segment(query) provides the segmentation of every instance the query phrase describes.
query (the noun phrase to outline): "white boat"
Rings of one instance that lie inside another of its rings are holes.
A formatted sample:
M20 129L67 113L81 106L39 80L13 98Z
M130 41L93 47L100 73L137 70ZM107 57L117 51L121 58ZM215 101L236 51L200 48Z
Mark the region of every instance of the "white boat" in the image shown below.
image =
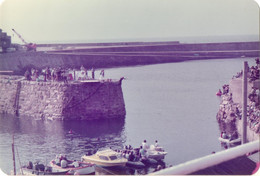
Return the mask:
M110 149L104 149L106 150L98 151L96 154L89 156L86 155L82 156L82 161L84 162L88 162L93 163L100 166L105 167L123 166L125 166L128 160L122 157L121 156L121 155L114 151Z
M78 167L75 167L71 164L75 161L71 161L67 160L68 164L68 166L64 168L63 168L54 161L56 160L52 160L50 163L51 168L52 166L52 171L54 172L58 172L67 171L67 175L68 174L74 175L72 174L81 175L85 175L90 174L95 172L95 165L91 163L89 163L77 161L78 163Z
M234 144L242 142L241 141L241 139L239 138L231 140L229 139L225 139L221 137L219 137L218 140L224 143L230 144Z
M147 150L147 157L152 159L159 160L163 160L165 157L167 153L167 152L152 150Z
M58 171L53 171L52 168L53 167L45 166L42 164L36 163L34 166L31 161L30 163L29 161L29 164L25 166L22 166L20 169L20 174L18 175L63 175L67 174L68 170L60 171L56 172Z
M168 153L164 151L163 147L156 147L153 145L151 145L149 149L147 151L147 157L152 159L159 160L163 160L167 154Z

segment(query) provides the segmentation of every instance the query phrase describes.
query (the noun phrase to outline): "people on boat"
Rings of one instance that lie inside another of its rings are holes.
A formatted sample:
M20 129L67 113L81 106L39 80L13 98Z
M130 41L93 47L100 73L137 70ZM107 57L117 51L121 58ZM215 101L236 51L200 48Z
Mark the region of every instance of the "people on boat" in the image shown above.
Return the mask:
M145 159L146 155L146 150L142 147L144 146L140 146L140 151L139 151L141 155L142 159L144 157Z
M148 150L149 149L149 145L148 145L146 140L144 140L142 144L142 147L144 150Z
M33 169L33 165L31 161L30 160L26 168L29 169Z
M61 166L62 168L66 168L68 165L68 164L67 160L63 159L61 161Z
M159 147L159 144L157 140L155 140L155 144L154 145L155 147Z
M131 151L128 158L128 161L134 161L135 157L134 153L132 152L134 151Z
M75 168L78 167L79 167L79 161L78 163L75 159L72 164Z

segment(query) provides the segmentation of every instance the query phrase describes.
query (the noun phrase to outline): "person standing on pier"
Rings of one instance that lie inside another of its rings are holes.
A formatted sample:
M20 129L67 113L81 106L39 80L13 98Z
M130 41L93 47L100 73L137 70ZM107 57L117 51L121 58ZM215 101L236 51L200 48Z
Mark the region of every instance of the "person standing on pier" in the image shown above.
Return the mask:
M101 70L99 79L102 80L104 79L104 70Z
M92 75L92 79L95 79L95 70L92 66L92 71L91 69Z
M25 76L26 80L30 81L31 79L31 75L29 71L29 69L27 69L24 76Z

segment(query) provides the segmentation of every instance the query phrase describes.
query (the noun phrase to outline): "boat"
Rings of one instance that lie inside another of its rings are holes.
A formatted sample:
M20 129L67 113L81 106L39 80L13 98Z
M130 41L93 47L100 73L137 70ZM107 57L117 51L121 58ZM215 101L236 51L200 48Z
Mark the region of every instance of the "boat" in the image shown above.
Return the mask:
M31 161L30 163L29 161L29 164L25 166L22 166L20 169L20 175L63 175L67 174L68 170L62 171L53 171L52 168L53 167L45 166L42 164L36 163L34 166Z
M106 150L98 151L97 152L97 153L93 155L87 156L89 155L86 155L82 156L82 161L84 162L88 162L93 163L100 166L105 167L123 166L125 166L127 162L127 159L123 158L121 155L114 151L110 149L104 149Z
M231 144L241 143L241 139L239 138L231 140L229 139L225 139L221 137L218 138L219 141L224 143Z
M55 159L50 162L50 166L51 166L53 171L58 172L63 172L67 171L67 174L76 175L85 175L90 174L95 172L95 165L91 163L84 162L78 161L74 161L66 160L68 164L67 163L67 167L61 167L60 164L56 163ZM77 165L75 168L74 163L78 164Z
M163 160L167 154L167 152L152 150L148 149L150 150L147 150L147 157L150 159L159 160Z
M147 157L151 159L158 160L156 161L160 160L163 160L167 154L168 153L164 151L163 147L157 146L156 148L154 145L150 145L150 147L147 151Z

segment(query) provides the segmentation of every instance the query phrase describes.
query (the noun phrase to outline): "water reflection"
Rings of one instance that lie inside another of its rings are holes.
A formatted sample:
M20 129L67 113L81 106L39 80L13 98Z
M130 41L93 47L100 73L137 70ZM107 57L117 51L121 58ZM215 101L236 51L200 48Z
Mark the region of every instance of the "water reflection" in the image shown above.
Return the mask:
M0 144L0 161L1 169L8 174L12 168L12 154L11 150L12 136L14 133L15 143L18 149L21 163L25 164L29 161L34 161L38 160L46 164L58 154L62 153L67 155L70 158L80 160L80 157L89 151L92 151L109 147L123 147L123 145L126 140L124 129L125 123L125 118L87 121L52 121L54 122L46 121L37 121L24 118L18 118L11 115L0 115Z

